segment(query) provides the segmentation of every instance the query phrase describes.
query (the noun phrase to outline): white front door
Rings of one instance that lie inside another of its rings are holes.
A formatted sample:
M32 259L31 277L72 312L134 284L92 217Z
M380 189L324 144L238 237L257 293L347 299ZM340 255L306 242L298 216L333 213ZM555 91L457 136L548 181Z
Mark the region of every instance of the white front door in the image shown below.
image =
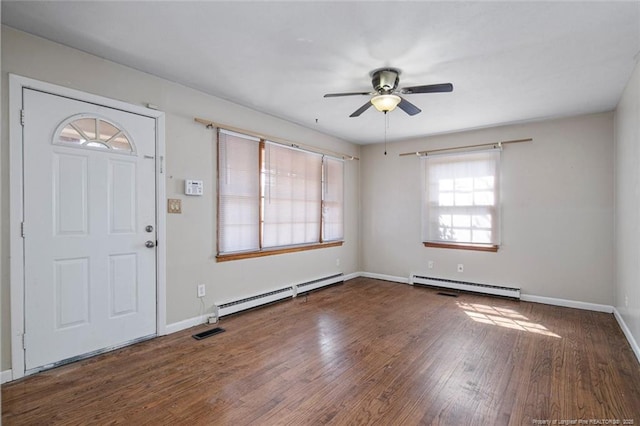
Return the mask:
M39 369L156 334L156 297L155 122L152 118L23 87L24 126L23 131L24 210L25 371Z

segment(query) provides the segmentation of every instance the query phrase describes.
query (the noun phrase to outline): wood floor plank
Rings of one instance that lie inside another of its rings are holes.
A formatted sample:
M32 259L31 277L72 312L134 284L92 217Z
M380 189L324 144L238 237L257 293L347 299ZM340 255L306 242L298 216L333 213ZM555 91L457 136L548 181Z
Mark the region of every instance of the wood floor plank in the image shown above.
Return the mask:
M177 424L210 425L399 424L404 425L425 424L530 425L537 420L632 421L640 425L640 366L612 315L467 294L455 298L439 296L435 290L364 278L360 278L295 299L223 319L220 325L228 331L197 342L190 335L207 329L206 325L158 338L2 385L2 422L7 425L56 424Z

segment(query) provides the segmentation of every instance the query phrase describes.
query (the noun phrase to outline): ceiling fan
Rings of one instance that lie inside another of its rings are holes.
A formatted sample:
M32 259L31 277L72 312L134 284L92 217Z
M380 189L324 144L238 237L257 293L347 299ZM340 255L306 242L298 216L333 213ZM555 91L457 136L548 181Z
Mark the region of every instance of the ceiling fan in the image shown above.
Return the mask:
M421 112L419 108L399 95L427 93L452 92L454 86L450 83L425 85L400 88L398 89L400 70L393 68L381 68L371 72L372 84L375 91L369 92L358 92L336 93L325 94L324 98L360 95L373 96L370 100L350 115L350 117L357 117L373 105L379 111L386 113L398 107L411 116L415 115Z

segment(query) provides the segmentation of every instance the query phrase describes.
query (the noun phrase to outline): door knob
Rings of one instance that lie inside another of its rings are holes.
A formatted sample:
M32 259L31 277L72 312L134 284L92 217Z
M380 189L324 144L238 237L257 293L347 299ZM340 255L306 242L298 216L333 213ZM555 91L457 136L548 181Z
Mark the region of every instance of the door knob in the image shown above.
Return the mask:
M154 229L152 225L149 225L145 227L145 231L151 233L149 232L153 232L153 228Z
M155 243L153 241L149 240L150 241L146 241L145 245L147 248L151 248L155 247Z

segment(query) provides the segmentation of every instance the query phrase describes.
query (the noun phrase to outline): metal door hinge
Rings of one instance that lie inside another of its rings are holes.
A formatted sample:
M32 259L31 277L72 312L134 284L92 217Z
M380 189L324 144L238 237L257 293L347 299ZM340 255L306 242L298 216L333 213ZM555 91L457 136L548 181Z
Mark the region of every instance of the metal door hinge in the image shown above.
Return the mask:
M25 111L26 110L22 109L20 111L20 122L23 127L25 124Z
M21 228L20 233L21 231L21 237L24 238L25 238L25 231L24 222L21 222Z
M26 334L22 334L22 345L23 349L27 350L26 349Z

